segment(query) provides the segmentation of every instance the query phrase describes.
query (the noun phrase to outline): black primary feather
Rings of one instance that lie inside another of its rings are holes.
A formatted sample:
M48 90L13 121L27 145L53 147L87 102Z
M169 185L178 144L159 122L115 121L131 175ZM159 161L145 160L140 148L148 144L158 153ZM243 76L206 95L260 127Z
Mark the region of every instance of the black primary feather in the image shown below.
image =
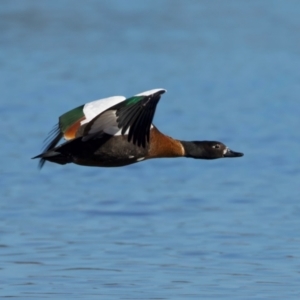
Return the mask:
M122 128L122 134L124 134L129 127L128 141L139 146L145 147L147 142L149 142L150 130L158 101L159 102L161 95L166 91L162 90L148 96L134 96L139 98L134 104L132 98L127 99L123 102L116 105L109 109L116 109L117 120L119 128Z

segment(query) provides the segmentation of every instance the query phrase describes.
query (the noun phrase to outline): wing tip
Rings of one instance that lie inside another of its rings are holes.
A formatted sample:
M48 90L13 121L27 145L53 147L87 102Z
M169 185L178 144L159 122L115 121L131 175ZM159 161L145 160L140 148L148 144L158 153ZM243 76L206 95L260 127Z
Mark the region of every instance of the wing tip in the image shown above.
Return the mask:
M146 91L143 92L135 95L136 96L149 96L155 94L161 94L159 95L166 93L167 91L166 89L160 88L156 88L158 89L154 89Z

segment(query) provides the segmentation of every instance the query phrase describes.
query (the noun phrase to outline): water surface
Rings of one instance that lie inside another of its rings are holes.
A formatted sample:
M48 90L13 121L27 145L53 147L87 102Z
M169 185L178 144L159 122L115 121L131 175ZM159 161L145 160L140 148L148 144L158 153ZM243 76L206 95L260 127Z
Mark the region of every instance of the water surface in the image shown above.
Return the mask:
M0 245L1 297L31 299L299 299L300 243L299 233L300 225L299 183L300 175L299 129L300 57L299 27L300 4L296 1L88 1L20 1L2 1L0 12L0 108L1 116ZM159 103L154 123L165 133L183 140L221 140L234 150L244 152L244 158L207 161L188 159L159 159L121 168L90 168L73 165L61 166L47 163L41 173L37 168L37 162L29 159L41 150L42 142L60 114L83 103L112 95L130 96L148 89L163 87L168 90Z

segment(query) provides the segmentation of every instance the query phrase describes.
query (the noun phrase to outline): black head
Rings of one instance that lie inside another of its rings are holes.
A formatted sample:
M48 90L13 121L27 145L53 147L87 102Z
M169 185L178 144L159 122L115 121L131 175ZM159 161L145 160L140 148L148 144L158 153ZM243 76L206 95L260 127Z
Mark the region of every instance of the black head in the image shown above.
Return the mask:
M215 141L201 141L185 142L183 141L181 142L185 150L185 155L186 157L190 157L198 159L214 159L226 157L239 157L243 156L243 153L237 152L231 150L226 146L223 143Z

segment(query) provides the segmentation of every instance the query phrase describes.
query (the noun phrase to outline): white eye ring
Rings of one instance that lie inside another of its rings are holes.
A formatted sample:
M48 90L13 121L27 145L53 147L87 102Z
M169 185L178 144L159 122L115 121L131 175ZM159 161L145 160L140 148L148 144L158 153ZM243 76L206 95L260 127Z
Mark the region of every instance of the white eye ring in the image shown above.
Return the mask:
M221 148L220 147L220 145L218 144L214 145L213 144L212 148L217 149Z

